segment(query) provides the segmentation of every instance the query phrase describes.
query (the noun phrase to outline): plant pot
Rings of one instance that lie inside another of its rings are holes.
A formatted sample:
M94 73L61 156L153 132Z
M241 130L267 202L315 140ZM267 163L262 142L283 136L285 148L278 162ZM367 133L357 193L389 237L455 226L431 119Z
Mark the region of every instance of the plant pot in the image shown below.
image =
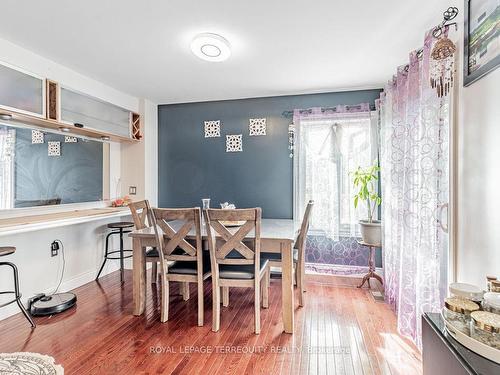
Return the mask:
M381 244L381 222L378 220L374 220L370 222L366 220L360 220L359 222L361 235L363 242L368 244L379 245Z

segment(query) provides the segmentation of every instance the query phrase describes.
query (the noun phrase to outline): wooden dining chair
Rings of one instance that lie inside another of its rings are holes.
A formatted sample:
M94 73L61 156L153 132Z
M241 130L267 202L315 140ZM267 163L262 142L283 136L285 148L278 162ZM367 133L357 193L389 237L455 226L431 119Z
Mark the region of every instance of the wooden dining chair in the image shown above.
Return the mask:
M295 243L293 251L293 259L296 283L297 288L299 291L299 306L304 306L305 278L305 252L307 235L309 227L309 222L312 209L314 205L314 201L310 200L307 205L306 208L301 225L300 231ZM270 267L282 267L281 257L281 253L273 253L262 251L261 254L261 258L269 260Z
M169 306L169 282L179 282L185 300L189 299L189 283L196 283L198 294L198 326L204 326L204 305L203 282L211 276L209 258L203 256L200 219L200 207L195 208L171 209L154 208L152 215L157 246L160 254L160 270L162 283L161 300L161 322L168 322ZM194 229L195 242L186 239ZM179 229L174 230L172 221L177 221Z
M208 209L204 211L210 255L212 275L213 314L212 331L217 332L220 328L220 319L221 287L227 292L229 287L246 287L254 289L255 334L260 334L261 284L262 282L262 306L268 309L269 295L269 261L260 258L261 208L255 208L251 209ZM227 228L223 223L235 221L245 222L240 226L235 228Z
M143 200L141 201L133 202L128 204L134 223L135 229L143 229L152 226L152 211L148 200ZM152 283L155 284L157 279L157 267L159 260L159 254L157 248L151 248L146 251L146 262L152 263L151 276Z

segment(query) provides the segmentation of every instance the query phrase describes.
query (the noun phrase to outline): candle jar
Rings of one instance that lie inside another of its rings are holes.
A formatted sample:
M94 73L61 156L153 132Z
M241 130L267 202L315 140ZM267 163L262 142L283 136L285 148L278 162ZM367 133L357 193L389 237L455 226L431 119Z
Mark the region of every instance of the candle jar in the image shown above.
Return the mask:
M449 288L450 294L455 297L466 299L476 303L480 304L483 298L483 291L478 287L474 285L465 283L450 283Z
M487 291L490 292L491 290L491 283L492 281L496 281L497 279L497 277L493 276L486 276L487 282Z
M490 291L493 292L500 292L500 280L492 280L490 283Z
M477 340L482 343L492 347L496 349L500 350L500 315L489 312L483 311L476 311L471 313L471 337Z
M446 320L457 329L466 335L470 335L470 331L471 313L480 309L479 305L476 303L466 299L458 297L451 297L445 299L445 308L443 309L443 313Z

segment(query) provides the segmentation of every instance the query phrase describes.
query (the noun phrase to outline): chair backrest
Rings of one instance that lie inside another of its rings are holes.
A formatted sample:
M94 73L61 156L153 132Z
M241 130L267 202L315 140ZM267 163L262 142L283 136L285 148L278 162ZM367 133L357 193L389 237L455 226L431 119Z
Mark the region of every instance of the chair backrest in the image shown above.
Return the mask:
M143 229L152 226L152 217L151 219L152 214L150 205L148 200L143 200L141 201L129 203L128 207L130 209L134 224L136 229Z
M298 260L300 264L305 256L305 251L307 235L309 228L309 224L311 212L314 205L314 201L310 200L307 205L303 218L299 234L296 241L296 246L295 246L298 250Z
M154 208L152 218L158 247L163 255L160 259L180 261L191 261L202 260L202 246L200 216L200 207L194 208L179 208L174 209ZM186 239L188 235L192 234L194 228L194 235L196 240L193 247L193 242ZM181 248L183 252L174 251Z
M260 266L260 239L261 217L261 208L253 208L249 209L208 209L204 211L212 266L212 273L218 264L230 264L234 265L251 264L255 264L256 268ZM243 225L233 228L228 228L224 222L234 222L236 221L243 222ZM233 251L237 252L237 258Z

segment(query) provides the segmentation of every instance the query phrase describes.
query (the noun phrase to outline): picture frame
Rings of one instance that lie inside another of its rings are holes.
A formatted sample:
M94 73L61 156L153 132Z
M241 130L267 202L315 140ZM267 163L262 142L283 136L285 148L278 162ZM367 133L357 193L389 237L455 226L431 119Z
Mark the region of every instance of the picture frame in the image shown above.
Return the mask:
M464 82L464 86L468 86L496 69L500 64L500 36L495 30L494 25L500 23L500 6L498 6L498 0L464 0L464 62L463 66Z

